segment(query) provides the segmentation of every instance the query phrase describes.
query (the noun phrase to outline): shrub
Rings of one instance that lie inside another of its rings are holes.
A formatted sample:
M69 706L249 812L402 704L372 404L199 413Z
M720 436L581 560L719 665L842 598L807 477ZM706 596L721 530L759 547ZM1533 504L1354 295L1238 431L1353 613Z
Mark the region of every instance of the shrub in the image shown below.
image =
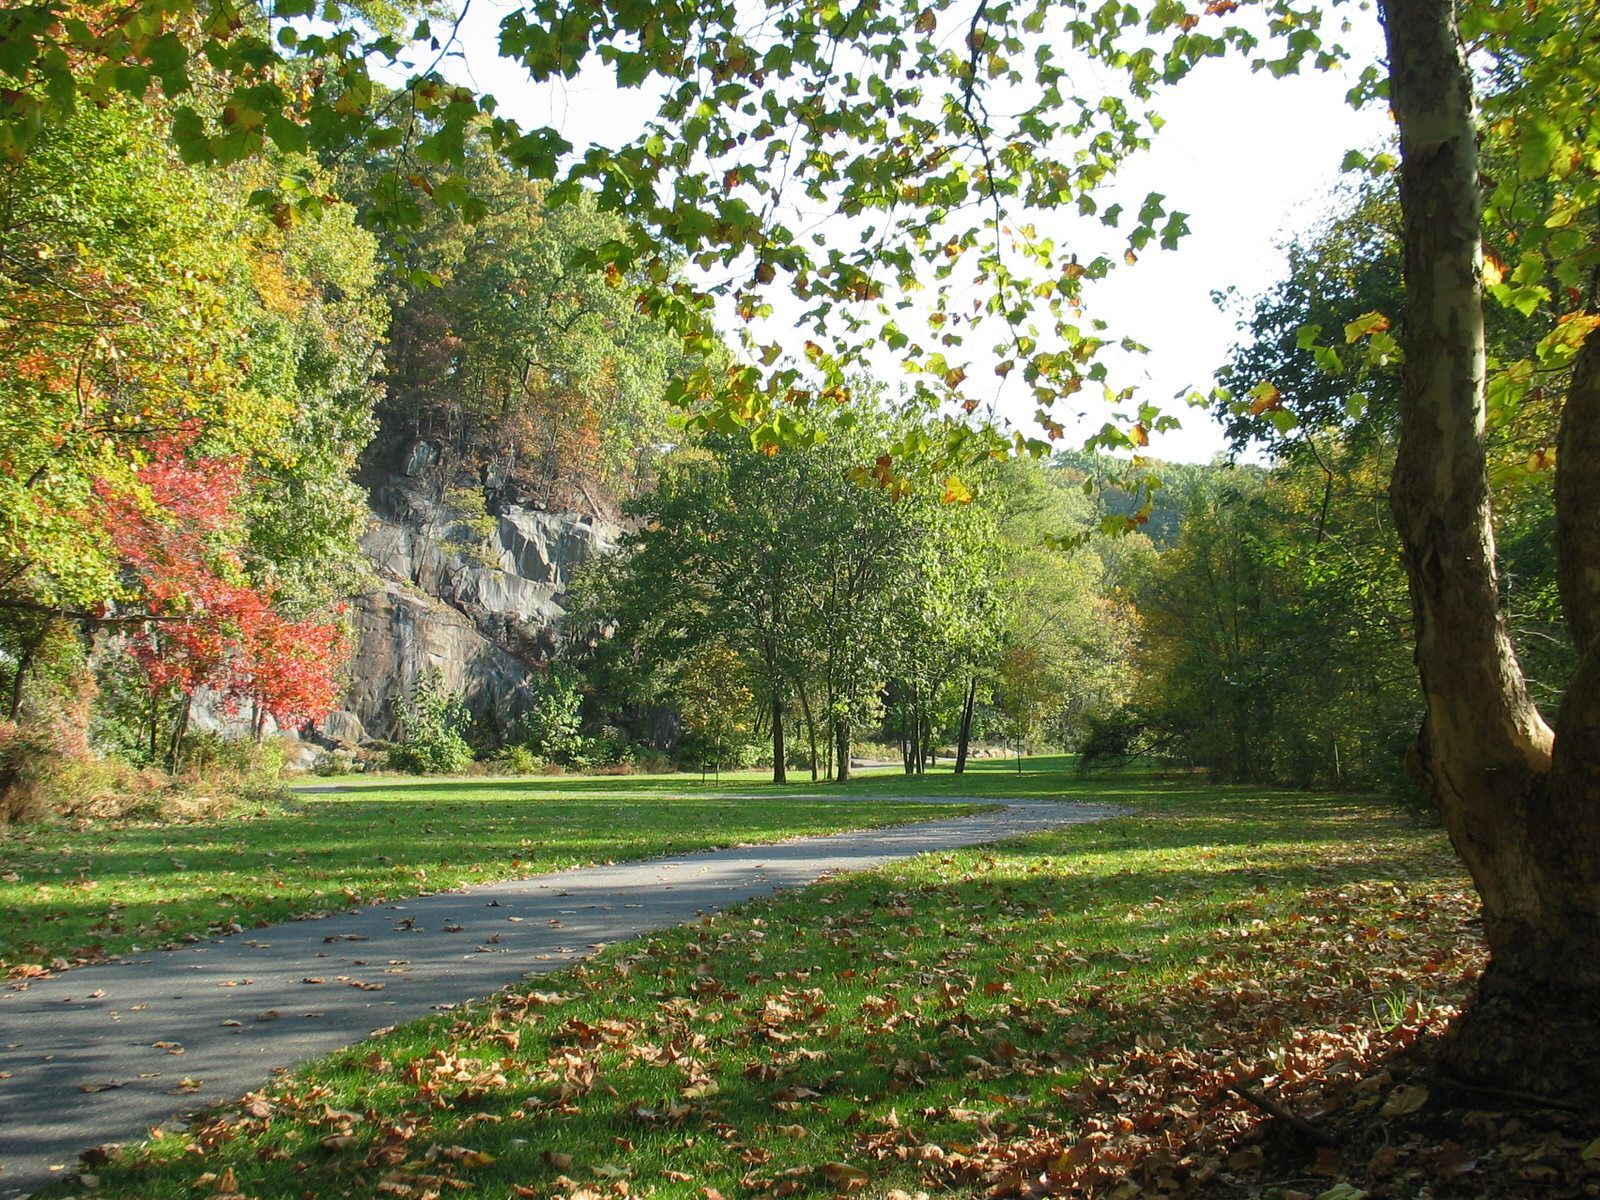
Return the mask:
M227 737L216 731L191 732L185 738L181 758L183 779L214 784L220 780L233 780L242 785L270 786L276 783L283 771L284 751L279 738L268 738L258 743L249 738Z
M582 701L576 675L565 667L554 665L534 687L534 703L519 719L507 743L526 749L531 754L541 759L581 766L589 755L589 750L580 734Z
M330 777L350 774L356 770L356 758L347 749L323 750L317 754L312 766L312 773L320 777Z
M508 745L502 749L497 760L500 769L504 774L521 775L537 773L545 767L545 760L524 745Z
M1090 712L1084 715L1084 730L1077 749L1078 757L1077 766L1080 773L1101 766L1122 766L1141 754L1151 752L1152 744L1149 722L1128 707L1114 707Z
M431 671L419 679L409 707L402 717L400 738L389 754L389 765L399 770L419 774L452 773L463 771L473 760L473 752L464 735L471 721L461 695L447 690L438 671Z

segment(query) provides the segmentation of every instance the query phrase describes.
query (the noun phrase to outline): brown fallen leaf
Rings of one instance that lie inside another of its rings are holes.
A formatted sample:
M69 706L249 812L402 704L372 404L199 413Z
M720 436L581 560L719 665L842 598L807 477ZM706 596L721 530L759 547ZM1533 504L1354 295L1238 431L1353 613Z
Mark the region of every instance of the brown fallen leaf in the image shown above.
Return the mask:
M1427 1086L1417 1085L1399 1085L1390 1093L1380 1112L1380 1117L1391 1118L1414 1114L1422 1109L1428 1100L1429 1092Z
M843 1162L830 1162L822 1165L818 1170L829 1182L846 1190L852 1190L863 1186L871 1179L867 1171Z

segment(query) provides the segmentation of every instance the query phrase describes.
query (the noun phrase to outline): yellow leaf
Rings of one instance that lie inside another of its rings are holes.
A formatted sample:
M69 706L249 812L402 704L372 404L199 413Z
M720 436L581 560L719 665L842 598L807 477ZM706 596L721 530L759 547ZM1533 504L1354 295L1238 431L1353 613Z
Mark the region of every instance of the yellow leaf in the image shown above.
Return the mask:
M1379 332L1387 331L1391 326L1389 318L1381 313L1373 311L1363 314L1345 325L1344 331L1347 343L1352 343Z
M942 497L944 504L965 504L972 501L973 496L969 489L959 477L951 476L945 482Z
M1428 1100L1429 1092L1427 1086L1417 1085L1400 1085L1392 1091L1383 1105L1380 1115L1386 1118L1409 1115L1420 1111Z
M1280 407L1281 397L1281 392L1275 385L1267 381L1263 381L1250 391L1249 395L1252 400L1249 411L1253 415L1258 416L1271 409Z

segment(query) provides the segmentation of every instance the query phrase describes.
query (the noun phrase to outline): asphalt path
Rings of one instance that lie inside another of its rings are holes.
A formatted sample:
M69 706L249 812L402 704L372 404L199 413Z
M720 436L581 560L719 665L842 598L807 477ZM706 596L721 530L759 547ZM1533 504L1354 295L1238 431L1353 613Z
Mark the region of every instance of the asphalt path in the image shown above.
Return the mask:
M377 1031L484 996L529 975L561 970L613 942L677 925L708 911L812 883L831 873L869 869L919 854L995 842L1027 833L1107 818L1127 811L1110 806L1028 801L980 814L547 874L377 905L319 919L284 923L228 937L14 982L0 992L0 1200L11 1200L74 1170L80 1150L125 1141L266 1084L275 1072L360 1041ZM993 803L977 799L905 797L919 803Z

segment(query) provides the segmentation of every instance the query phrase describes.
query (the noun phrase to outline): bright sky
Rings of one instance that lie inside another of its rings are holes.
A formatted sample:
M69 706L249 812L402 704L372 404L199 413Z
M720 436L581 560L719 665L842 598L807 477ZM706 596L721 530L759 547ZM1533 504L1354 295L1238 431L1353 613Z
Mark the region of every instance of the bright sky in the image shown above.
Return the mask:
M1120 383L1137 383L1143 394L1160 403L1193 389L1208 390L1236 335L1237 311L1219 311L1210 294L1232 286L1248 298L1273 285L1285 266L1280 244L1324 213L1347 149L1375 147L1390 133L1388 114L1373 109L1356 113L1344 102L1350 76L1317 74L1281 80L1252 73L1240 58L1205 63L1157 102L1168 123L1147 155L1125 167L1117 187L1134 209L1147 191L1163 192L1169 209L1187 212L1192 232L1174 253L1149 250L1134 267L1120 269L1088 294L1090 312L1108 321L1115 336L1130 336L1151 348L1149 356L1127 366ZM504 0L477 0L462 25L463 58L447 70L496 97L503 111L525 123L552 124L572 143L618 145L630 139L655 111L652 94L615 88L600 70L561 86L533 86L517 66L496 57L498 21L514 5ZM1181 410L1183 429L1153 436L1153 454L1175 461L1206 461L1224 447L1220 430L1201 410ZM1375 59L1382 45L1374 17L1357 13L1369 26L1348 39ZM1098 428L1106 413L1090 405L1082 430ZM1032 410L1019 403L1013 416Z

